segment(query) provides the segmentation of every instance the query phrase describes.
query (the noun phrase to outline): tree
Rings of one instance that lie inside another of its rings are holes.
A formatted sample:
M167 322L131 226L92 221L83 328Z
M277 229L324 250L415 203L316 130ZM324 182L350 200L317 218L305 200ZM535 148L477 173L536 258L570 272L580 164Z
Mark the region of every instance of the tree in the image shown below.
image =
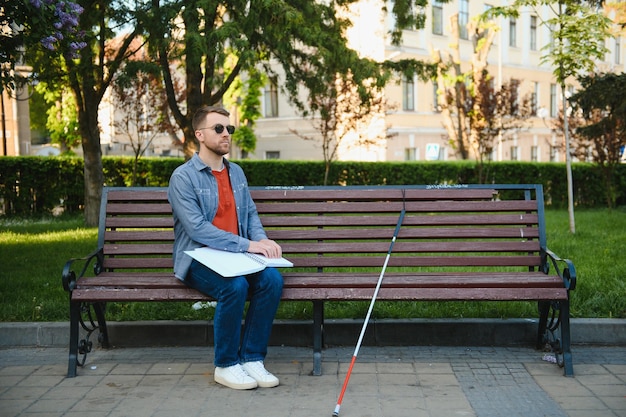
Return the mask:
M27 0L22 1L0 0L0 58L0 93L6 89L14 89L32 80L28 76L17 71L15 66L25 64L25 51L44 50L46 54L51 57L66 53L73 55L86 45L82 40L82 34L77 30L79 17L84 10L81 6L71 1L59 0Z
M171 131L165 92L159 76L158 68L135 61L130 61L112 84L112 101L116 110L113 125L117 131L128 139L132 147L134 156L132 178L132 186L137 185L137 167L139 159L143 156L157 135ZM156 74L147 71L155 70Z
M581 89L569 99L575 112L578 111L584 123L576 129L577 136L574 141L576 155L581 157L589 155L589 150L595 163L599 165L603 173L607 195L607 206L610 208L615 206L618 190L614 181L615 171L620 163L621 153L626 145L626 102L622 94L626 89L626 74L608 74L593 75L580 78Z
M597 62L603 58L607 51L604 43L606 38L610 36L610 21L604 14L597 12L603 1L563 0L556 1L550 0L515 0L510 6L491 8L487 13L492 16L503 15L507 16L518 17L521 8L530 8L540 20L542 25L547 27L551 34L552 40L541 48L542 53L541 62L550 64L553 68L553 73L562 90L562 109L567 109L566 83L569 78L578 76L582 73L588 73L593 72ZM564 129L566 158L566 164L568 191L568 208L570 232L575 233L573 186L569 130L567 126L568 120L566 116ZM542 11L547 11L548 17L544 19Z
M176 0L172 1L152 0L148 23L151 49L162 69L172 115L185 135L185 153L189 156L197 146L191 122L194 113L200 106L220 103L237 78L245 72L261 70L268 76L278 76L276 66L282 69L281 87L294 105L307 115L307 102L315 102L317 96L326 94L329 85L334 84L337 73L346 74L349 70L361 96L368 93L364 83L374 80L373 87L381 87L388 79L380 64L360 57L346 45L345 30L351 23L336 12L359 0L347 0L322 2L306 0L253 2L237 0L218 2L209 2L198 0ZM176 96L171 84L172 74L169 62L179 62L184 71L187 86L185 103L180 107L176 102ZM398 18L399 29L419 22L411 8L416 2L425 5L425 1L401 0L395 2L393 12ZM403 62L389 63L387 69L407 66ZM300 91L306 91L307 101L299 99ZM402 32L395 29L392 36L399 38ZM230 58L234 58L232 65L224 65Z
M256 148L256 136L254 132L254 127L258 118L261 117L260 106L260 100L264 85L267 79L266 75L255 69L253 69L247 72L247 79L243 80L239 76L235 81L224 97L224 103L226 108L233 109L235 116L235 124L237 129L233 135L233 142L242 150L241 158L244 160L249 152L253 152Z
M338 76L334 84L329 87L326 94L318 94L309 101L310 114L318 117L311 117L313 125L320 134L323 157L325 166L323 184L327 185L331 165L338 157L338 153L341 148L379 146L381 141L388 137L384 129L372 130L372 125L381 120L387 108L386 102L380 90L375 91L364 99L357 93L357 87L352 80L349 73L345 76ZM303 134L294 129L290 129L291 132L306 140L318 141L318 138Z
M27 59L33 66L34 70L52 88L66 86L72 91L76 106L84 160L85 206L84 212L86 224L91 226L98 225L100 203L104 178L102 168L102 155L98 114L98 108L106 92L121 66L135 51L131 48L135 39L143 30L135 18L135 14L141 15L144 5L138 2L132 4L137 9L129 9L126 1L92 0L79 0L80 7L90 12L81 14L77 28L87 46L81 49L77 53L68 47L63 47L61 56L51 56L36 50L27 50ZM116 38L115 27L122 26L130 28L130 32L120 38ZM68 40L62 39L62 44Z
M462 159L468 159L470 155L470 150L478 137L476 131L471 131L469 116L466 106L469 102L473 111L481 100L480 96L481 90L475 87L481 85L486 74L488 53L496 33L495 27L490 24L491 31L486 23L475 18L468 25L468 33L470 34L473 47L473 52L468 73L463 71L459 49L460 31L457 13L450 17L451 39L451 52L431 50L432 61L437 65L437 78L438 94L437 101L444 117L444 125L451 142L455 147Z
M74 147L80 145L81 141L75 102L69 89L48 89L46 83L41 83L36 86L37 91L43 92L45 101L52 105L47 110L46 128L50 135L51 142L59 145L62 154L71 154Z
M470 120L470 131L474 131L475 141L472 148L478 161L479 169L479 180L482 184L488 179L484 168L486 163L490 161L497 140L503 142L510 139L513 134L527 128L528 119L534 114L533 103L530 93L520 98L520 81L514 79L504 83L498 90L494 86L493 79L487 75L476 88L480 93L471 101L467 107Z
M484 165L491 157L496 139L506 139L507 135L524 127L526 121L532 114L532 105L529 94L520 99L519 92L519 81L513 80L496 89L493 78L487 70L488 64L487 57L498 29L493 23L480 17L472 19L468 25L468 30L473 46L473 51L468 71L463 71L459 47L460 31L457 13L451 17L451 52L431 50L433 61L437 66L437 74L436 78L438 89L437 101L444 119L444 125L450 142L462 159L469 159L472 155L477 160L479 168L479 181L485 181Z

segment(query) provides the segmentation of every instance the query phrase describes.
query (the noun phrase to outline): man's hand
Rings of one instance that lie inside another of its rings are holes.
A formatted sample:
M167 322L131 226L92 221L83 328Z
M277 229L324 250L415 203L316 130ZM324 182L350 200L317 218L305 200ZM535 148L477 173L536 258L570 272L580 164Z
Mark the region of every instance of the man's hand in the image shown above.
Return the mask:
M275 241L268 239L264 239L260 241L251 241L249 246L248 251L252 253L258 253L263 255L269 258L280 258L282 255L282 248Z

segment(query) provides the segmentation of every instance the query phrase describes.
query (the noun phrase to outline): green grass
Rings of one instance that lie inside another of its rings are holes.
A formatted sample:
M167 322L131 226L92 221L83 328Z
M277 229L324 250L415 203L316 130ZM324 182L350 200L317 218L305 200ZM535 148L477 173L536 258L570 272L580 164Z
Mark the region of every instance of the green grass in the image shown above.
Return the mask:
M61 271L68 258L84 256L96 248L97 229L84 227L81 218L60 217L37 220L14 220L0 217L0 321L64 321L68 319L68 300L61 284ZM566 211L547 211L548 246L558 255L573 260L577 269L578 286L572 293L572 317L611 317L626 318L626 278L624 274L626 254L626 210L581 210L576 210L576 233L571 235ZM373 317L380 318L475 318L494 317L498 318L519 317L535 318L537 314L536 304L524 302L388 302L378 301L375 306ZM157 319L202 320L212 317L212 309L194 311L189 303L109 303L107 314L110 320L146 320ZM364 318L369 302L326 302L326 318ZM277 317L281 319L307 319L312 317L312 304L307 302L286 302L281 304Z

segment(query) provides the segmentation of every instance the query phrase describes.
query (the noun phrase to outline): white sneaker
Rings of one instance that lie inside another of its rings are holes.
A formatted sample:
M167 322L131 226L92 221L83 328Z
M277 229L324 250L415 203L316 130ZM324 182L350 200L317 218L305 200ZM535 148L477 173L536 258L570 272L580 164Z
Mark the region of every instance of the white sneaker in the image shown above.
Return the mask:
M216 367L215 369L214 378L215 382L233 389L242 390L257 388L258 385L255 379L251 378L240 364L238 364L228 367Z
M279 381L278 378L266 370L262 361L256 361L254 362L245 362L242 366L245 371L251 377L256 381L259 387L269 388L270 387L275 387L279 385Z

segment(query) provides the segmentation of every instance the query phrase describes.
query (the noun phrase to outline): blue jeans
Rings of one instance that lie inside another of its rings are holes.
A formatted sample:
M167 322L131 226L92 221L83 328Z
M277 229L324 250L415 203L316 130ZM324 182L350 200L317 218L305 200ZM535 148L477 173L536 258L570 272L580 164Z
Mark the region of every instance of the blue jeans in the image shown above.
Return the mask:
M191 265L189 272L184 282L189 286L218 300L214 318L214 345L215 355L214 364L218 367L226 367L241 363L264 360L267 353L267 347L274 318L281 298L283 283L282 275L277 269L269 267L257 273L239 277L225 278L198 262L194 260ZM242 339L241 325L243 317L245 304L249 296L250 301L244 324Z

